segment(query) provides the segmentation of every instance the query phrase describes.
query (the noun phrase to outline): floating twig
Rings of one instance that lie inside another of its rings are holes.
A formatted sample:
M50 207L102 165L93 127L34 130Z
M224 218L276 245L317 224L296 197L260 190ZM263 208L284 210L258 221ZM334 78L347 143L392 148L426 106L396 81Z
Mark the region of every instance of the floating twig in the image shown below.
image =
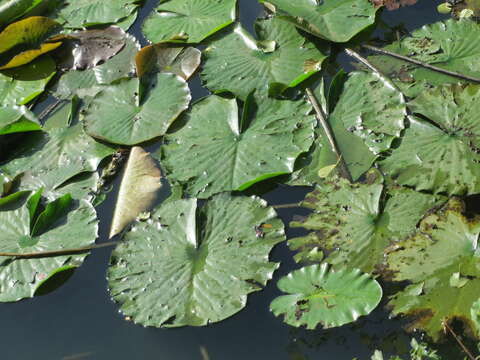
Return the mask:
M300 203L290 203L286 204L272 205L273 208L276 209L296 208L301 207L301 205Z
M379 54L385 55L399 59L428 69L434 71L447 75L461 79L467 81L476 83L480 83L480 78L478 78L448 70L438 67L429 64L418 60L389 51L384 49L378 48L374 46L368 45L360 45L364 48Z
M452 335L463 351L467 356L470 360L476 360L477 358L471 353L458 336L448 324L446 321L443 321L442 324L443 327Z
M340 151L338 147L332 131L327 121L327 117L320 105L313 92L310 88L306 88L306 92L307 96L315 111L318 122L320 123L325 133L330 144L332 150L335 154L339 163L339 171L341 176L353 183L353 180L349 170Z

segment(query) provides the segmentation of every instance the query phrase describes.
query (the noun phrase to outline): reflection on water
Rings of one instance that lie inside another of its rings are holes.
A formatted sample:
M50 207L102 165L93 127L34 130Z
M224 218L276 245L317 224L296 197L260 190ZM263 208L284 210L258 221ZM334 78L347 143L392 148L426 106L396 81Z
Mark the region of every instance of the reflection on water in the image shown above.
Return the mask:
M369 359L374 349L380 347L387 352L406 353L408 338L400 330L402 323L397 320L386 320L386 312L381 309L356 323L339 329L309 331L288 327L268 311L269 302L280 293L275 286L276 280L296 267L286 246L282 244L275 249L272 255L273 261L282 261L282 266L264 291L250 295L247 308L226 321L204 328L158 329L141 327L124 320L108 296L105 275L110 249L97 249L65 285L53 293L30 300L17 303L0 305L0 337L2 345L1 360L106 359L126 360L137 359L182 360L307 360L350 360L355 356L361 359ZM403 28L410 30L442 18L435 9L440 1L422 0L417 5L392 12L383 12L382 20L391 26L398 26L403 23ZM271 189L263 197L272 204L292 203L300 201L309 189L271 185ZM249 30L253 30L253 21L261 9L255 0L240 0L241 20ZM115 200L113 194L98 208L102 225L100 231L101 241L105 241L108 235L109 219ZM280 209L279 214L287 225L295 214L305 215L305 209ZM195 98L207 95L197 77L191 85ZM141 12L142 18L154 7L158 0L148 0ZM301 229L287 229L287 237L301 236ZM338 61L348 69L351 60L340 56ZM139 37L140 26L137 21L132 31Z

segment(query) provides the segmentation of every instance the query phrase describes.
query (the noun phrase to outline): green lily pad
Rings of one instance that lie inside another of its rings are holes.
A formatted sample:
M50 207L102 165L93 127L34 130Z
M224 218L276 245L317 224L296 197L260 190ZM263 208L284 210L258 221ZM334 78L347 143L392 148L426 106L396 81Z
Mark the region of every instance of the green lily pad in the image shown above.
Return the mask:
M0 106L0 135L15 133L24 132L36 131L41 130L41 126L38 120L35 115L28 110L25 106Z
M408 104L413 113L421 115L429 121L414 117L409 118L410 126L406 130L399 147L393 150L391 156L381 162L382 169L400 184L414 187L418 190L427 190L435 192L461 195L478 193L480 189L480 184L477 180L480 176L480 160L478 135L480 134L480 86L472 85L466 87L458 85L444 85L424 92Z
M114 152L112 148L97 142L84 133L82 124L77 124L61 128L53 128L46 132L38 132L26 134L22 140L11 153L8 161L0 166L0 170L10 177L14 177L21 174L30 180L27 182L21 182L20 190L35 190L41 187L47 192L59 189L79 173L96 171L100 161Z
M185 81L176 75L168 73L158 73L152 78L148 92L143 102L139 105L139 94L140 82L139 78L125 79L113 85L102 87L102 91L97 95L85 110L83 116L87 133L96 138L118 144L133 145L164 135L171 124L188 106L191 99L189 88Z
M0 103L4 105L25 105L40 95L44 90L56 71L56 67L55 63L51 57L45 56L38 59L26 65L12 69L0 72Z
M301 36L293 25L285 21L274 18L263 20L258 20L255 25L259 41L255 40L250 34L239 25L235 27L234 31L211 44L204 52L205 62L201 76L206 86L213 91L229 90L242 99L245 99L250 92L255 89L259 92L268 90L272 91L276 87L285 88L294 87L319 71L322 63L327 56L326 51L322 52L312 43Z
M480 231L480 224L477 218L470 220L463 215L464 205L459 199L452 199L444 208L424 218L420 224L418 232L399 243L387 256L388 268L392 273L394 280L401 281L408 280L414 283L404 290L395 294L390 302L394 314L412 315L414 320L410 328L417 328L427 332L429 336L436 340L440 338L443 332L443 322L449 322L455 319L462 320L468 327L471 334L478 338L480 337L480 329L475 326L471 310L473 305L478 301L480 288L480 263L478 255L478 239ZM460 287L456 284L452 284L452 276L458 274L468 280Z
M216 96L209 96L194 105L187 117L186 125L182 129L166 136L166 144L160 148L161 163L171 181L183 184L188 194L202 198L207 198L216 193L235 190L243 190L260 181L276 176L292 172L296 158L310 147L313 139L314 118L310 115L311 107L303 101L274 100L265 98L256 105L250 96L244 109L244 117L240 118L236 99L227 99ZM255 114L251 115L247 109L257 106Z
M49 225L36 235L31 234L31 218L29 210L29 204L23 196L23 200L10 205L6 208L0 208L0 230L2 234L0 242L0 251L11 253L32 253L81 247L93 244L97 236L97 221L95 211L91 205L82 201L74 203L65 211L60 212L58 216L50 220ZM66 266L79 267L88 253L71 255L29 258L0 257L0 301L4 302L17 301L24 298L33 297L38 286L53 273Z
M167 203L153 212L149 220L136 223L132 229L126 233L124 242L113 251L108 274L109 289L114 300L119 303L121 312L139 324L158 327L201 326L228 318L245 307L248 294L262 289L280 264L268 262L268 255L274 246L285 239L283 225L272 208L259 198L238 197L222 194L211 199L199 210L196 199L179 200Z
M261 3L268 3L276 11L277 15L284 17L300 28L314 35L333 42L345 42L375 22L375 14L378 9L369 0L301 0L260 0Z
M377 307L383 295L382 289L379 283L366 274L361 273L359 269L343 269L336 271L330 268L328 264L310 266L299 269L280 279L277 284L278 288L282 291L289 294L278 297L271 303L270 309L276 316L284 315L284 320L287 324L297 327L304 326L308 329L315 329L319 324L324 328L336 327L353 322L363 315L367 315Z
M480 55L480 27L476 22L469 20L456 21L452 19L444 22L438 22L421 28L412 32L411 36L387 46L384 49L448 70L475 77L480 77L480 65L477 60ZM368 59L398 84L407 96L414 97L426 87L446 83L459 83L460 79L446 75L409 63L387 56L372 56Z
M399 137L404 127L404 122L406 115L406 105L403 95L380 76L373 73L351 72L337 101L333 111L329 114L326 108L326 102L322 83L316 90L315 94L319 102L324 104L323 109L336 141L337 145L353 179L356 180L369 169L380 154L388 150L392 145L393 140ZM319 181L318 171L326 166L338 164L338 159L320 125L316 131L317 135L314 145L307 156L298 165L302 167L292 176L291 185L312 185Z
M71 28L82 28L102 24L114 24L126 18L136 10L138 1L136 0L109 0L108 2L100 0L76 0L65 2L64 6L55 14L59 21L65 21L64 27Z
M291 227L301 227L313 231L306 236L288 240L288 244L291 249L298 252L295 256L296 262L312 262L312 254L319 253L323 250L327 250L329 254L325 261L339 268L346 266L353 268L358 268L365 272L376 272L384 263L384 253L386 248L393 243L400 240L414 232L417 224L428 210L442 203L445 199L431 195L416 192L410 189L397 187L387 188L383 183L382 177L375 169L366 174L367 182L350 184L346 179L335 177L325 180L318 185L313 192L307 195L301 206L314 210L311 214L290 224Z
M14 20L21 17L26 14L48 1L40 0L2 0L0 3L0 26L2 27L10 23Z
M236 0L224 0L220 1L202 0L168 0L166 1L161 1L159 6L155 9L151 16L146 19L143 25L143 32L148 40L155 43L171 40L192 43L198 43L227 26L236 20Z

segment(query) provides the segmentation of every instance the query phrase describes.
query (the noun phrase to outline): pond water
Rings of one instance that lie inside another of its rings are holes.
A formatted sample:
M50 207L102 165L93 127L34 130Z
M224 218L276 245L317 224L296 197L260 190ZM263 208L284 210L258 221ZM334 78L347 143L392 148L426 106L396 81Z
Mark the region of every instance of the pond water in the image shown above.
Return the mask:
M374 348L382 348L386 353L406 351L409 338L400 330L404 324L398 320L386 320L386 313L381 308L369 317L354 324L337 329L309 331L290 327L270 313L269 304L279 293L275 286L276 280L298 266L293 261L286 244L280 244L272 253L272 260L282 262L281 268L276 272L274 278L262 292L251 294L246 309L225 321L201 328L188 327L177 329L144 328L125 320L109 297L105 276L111 248L96 249L65 285L52 293L16 303L0 305L0 337L2 345L1 358L10 360L37 359L98 359L225 360L299 360L306 359L325 360L329 359L350 360L354 357L369 360ZM418 4L392 12L384 11L381 18L389 26L403 25L409 31L444 18L435 10L440 1L420 0ZM262 196L272 204L294 203L302 200L309 188L291 188L270 182L269 190ZM101 223L99 243L107 240L109 221L115 201L115 193L111 193L106 201L99 208ZM241 20L249 30L253 30L253 21L261 11L261 7L254 0L240 0ZM131 31L145 43L138 26L158 1L148 0L141 12L140 18ZM306 209L279 209L279 215L287 225L295 215L305 215ZM194 100L207 94L197 77L191 84ZM351 69L351 59L341 54L337 62L347 69ZM301 235L300 230L287 228L287 238ZM457 348L453 348L453 353L447 359L462 359ZM447 343L446 348L455 346Z

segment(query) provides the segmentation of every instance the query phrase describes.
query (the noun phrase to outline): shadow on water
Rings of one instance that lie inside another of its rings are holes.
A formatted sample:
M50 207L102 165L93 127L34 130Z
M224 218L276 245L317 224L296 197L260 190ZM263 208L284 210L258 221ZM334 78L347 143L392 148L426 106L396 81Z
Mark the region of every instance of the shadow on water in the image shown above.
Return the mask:
M158 329L139 326L124 320L109 296L105 276L111 248L96 249L65 285L52 293L29 300L0 306L0 339L2 345L1 358L6 360L103 359L129 360L134 359L191 360L307 360L350 360L354 357L369 359L374 349L380 347L387 352L406 353L408 338L401 330L402 322L398 320L387 320L387 312L381 308L368 317L354 324L337 329L308 331L287 326L269 312L269 302L279 294L275 284L279 277L298 267L294 262L286 244L281 244L273 250L272 261L281 261L282 265L264 291L250 295L246 309L225 321L203 328ZM383 12L382 19L391 26L403 25L408 31L443 18L435 12L438 1L422 0L417 5L392 12ZM263 197L271 204L295 203L301 201L309 188L289 188L271 181L264 190ZM98 210L101 221L98 241L106 241L116 194L112 192ZM240 0L241 13L239 18L248 30L252 31L255 18L262 8L254 0ZM147 43L141 34L140 24L156 5L159 0L147 0L130 32L137 36L143 45ZM278 209L280 216L286 225L297 215L307 215L306 209ZM190 84L195 100L208 94L197 76ZM286 227L288 238L302 235L301 230ZM338 59L339 63L349 71L351 61L341 55Z

